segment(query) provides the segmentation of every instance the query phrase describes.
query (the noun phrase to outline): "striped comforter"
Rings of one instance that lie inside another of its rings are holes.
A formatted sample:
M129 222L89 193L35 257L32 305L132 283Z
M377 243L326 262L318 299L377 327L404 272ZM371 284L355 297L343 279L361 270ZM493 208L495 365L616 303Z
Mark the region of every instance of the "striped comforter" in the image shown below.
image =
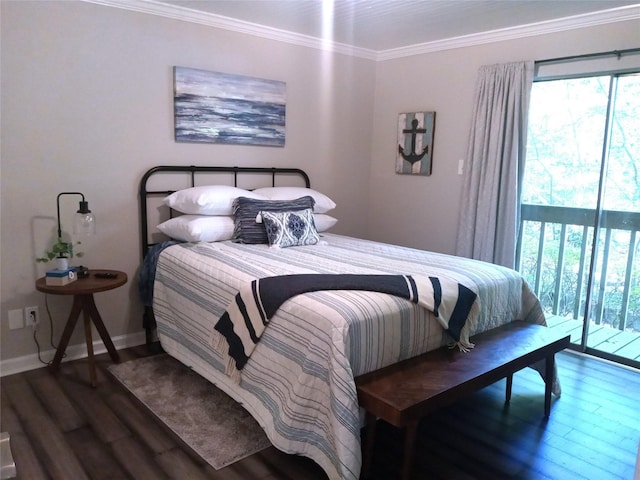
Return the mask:
M276 275L312 273L367 274L391 274L404 273L448 278L467 286L479 295L480 314L469 326L471 335L517 319L544 324L544 318L537 299L517 272L487 263L324 233L322 244L274 250L265 245L246 245L227 242L175 245L163 251L158 260L154 291L154 308L160 340L165 350L217 385L244 406L262 426L274 446L288 453L304 455L316 461L331 479L358 480L361 465L360 442L360 421L354 377L439 347L449 341L437 319L425 309L401 297L367 291L320 291L299 295L285 302L273 318L243 370L238 384L225 375L226 349L216 350L214 325L241 288L253 279Z

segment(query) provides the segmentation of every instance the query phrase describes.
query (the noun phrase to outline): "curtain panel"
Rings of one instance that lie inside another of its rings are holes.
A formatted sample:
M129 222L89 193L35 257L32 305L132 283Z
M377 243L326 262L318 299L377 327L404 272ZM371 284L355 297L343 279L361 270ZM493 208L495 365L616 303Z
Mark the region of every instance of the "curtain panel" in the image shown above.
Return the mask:
M526 146L528 110L533 79L534 62L526 61L480 67L476 83L475 100L467 149L467 171L464 180L456 248L457 255L489 262L514 268L519 221L520 201Z

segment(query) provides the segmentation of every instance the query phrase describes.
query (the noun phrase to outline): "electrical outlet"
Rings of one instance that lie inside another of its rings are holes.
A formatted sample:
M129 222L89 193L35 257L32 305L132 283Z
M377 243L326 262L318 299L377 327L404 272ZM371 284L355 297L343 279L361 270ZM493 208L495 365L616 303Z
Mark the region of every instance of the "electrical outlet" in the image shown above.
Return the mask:
M25 307L24 313L25 315L25 325L31 325L35 329L39 323L40 318L39 317L39 306L32 306L30 307Z

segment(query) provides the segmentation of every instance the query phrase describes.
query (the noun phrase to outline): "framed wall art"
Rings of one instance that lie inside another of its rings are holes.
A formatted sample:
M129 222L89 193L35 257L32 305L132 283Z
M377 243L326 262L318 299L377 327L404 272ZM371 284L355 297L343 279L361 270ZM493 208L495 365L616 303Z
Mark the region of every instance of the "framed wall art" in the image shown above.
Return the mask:
M190 142L272 146L283 147L285 143L286 82L175 66L174 71L174 94L175 140L179 142Z
M435 124L435 112L415 112L413 113L400 113L398 119L398 144L396 160L396 173L403 174L431 175L432 167L432 160L433 144Z

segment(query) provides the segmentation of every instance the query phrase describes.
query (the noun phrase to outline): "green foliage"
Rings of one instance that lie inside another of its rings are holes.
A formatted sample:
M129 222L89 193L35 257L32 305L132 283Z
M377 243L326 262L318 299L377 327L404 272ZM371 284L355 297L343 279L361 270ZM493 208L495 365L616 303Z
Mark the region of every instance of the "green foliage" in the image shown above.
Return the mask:
M65 241L61 238L57 238L56 242L52 246L45 254L44 256L36 258L36 261L46 263L56 258L74 258L74 243ZM83 257L83 252L76 252L75 255L79 258ZM75 245L79 245L82 243L78 241Z
M538 82L534 84L531 97L526 164L526 180L523 193L523 203L543 205L553 205L582 208L595 208L602 161L602 143L605 137L610 76L602 76ZM603 206L605 210L640 211L640 120L640 75L624 75L617 80L614 106L609 124L611 133L608 143L608 162L606 187Z

